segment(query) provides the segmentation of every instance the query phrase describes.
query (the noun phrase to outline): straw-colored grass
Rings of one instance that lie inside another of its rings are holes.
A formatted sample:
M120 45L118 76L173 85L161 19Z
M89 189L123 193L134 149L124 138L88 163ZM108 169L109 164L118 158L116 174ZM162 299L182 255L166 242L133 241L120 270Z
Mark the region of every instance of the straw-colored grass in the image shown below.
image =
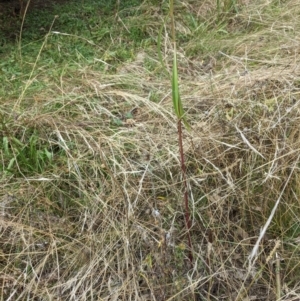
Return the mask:
M220 6L218 15L212 1L175 1L179 87L183 105L191 131L183 131L192 224L191 235L194 267L189 269L182 191L182 178L178 152L177 121L173 111L169 77L165 74L157 53L157 38L169 5L164 1L161 6L148 0L135 7L122 7L113 17L103 13L101 17L120 29L120 35L112 28L111 34L103 33L103 46L96 38L97 24L91 29L91 37L62 35L65 29L53 28L59 33L51 34L41 49L41 42L34 53L42 52L35 66L36 56L31 60L27 51L32 44L23 44L21 66L16 66L19 50L14 54L3 54L0 96L0 160L1 190L0 295L2 300L222 300L296 300L300 297L299 234L299 179L299 57L298 53L300 21L296 17L300 12L298 1L236 1L238 11L234 13L229 6ZM171 71L173 54L169 28L167 23L162 35L161 52L166 68ZM250 265L249 256L278 198L279 205Z

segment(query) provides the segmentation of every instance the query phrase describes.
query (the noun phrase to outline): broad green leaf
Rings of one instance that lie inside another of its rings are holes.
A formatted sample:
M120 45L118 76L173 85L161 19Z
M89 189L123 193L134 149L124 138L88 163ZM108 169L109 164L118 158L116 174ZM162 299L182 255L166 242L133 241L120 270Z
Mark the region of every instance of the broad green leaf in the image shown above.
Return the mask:
M48 160L51 161L53 158L53 153L48 151L45 147L44 152Z

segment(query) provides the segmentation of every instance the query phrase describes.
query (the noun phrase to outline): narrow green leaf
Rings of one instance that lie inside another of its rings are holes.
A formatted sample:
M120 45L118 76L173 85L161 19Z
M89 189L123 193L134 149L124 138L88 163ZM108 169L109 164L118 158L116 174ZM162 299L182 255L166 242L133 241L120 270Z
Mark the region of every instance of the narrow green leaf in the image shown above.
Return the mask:
M12 168L15 162L15 158L12 158L9 162L8 167L7 165L7 170L10 171L11 171Z
M7 137L3 137L3 148L5 155L8 155L9 153L9 149L8 138Z
M180 109L179 110L180 103L178 82L177 63L176 54L176 50L174 50L173 71L172 69L172 93L173 105L177 118L179 119L181 118Z
M178 119L183 121L187 129L190 129L190 127L187 121L186 120L184 111L179 91L178 78L177 59L176 49L176 45L175 44L174 51L173 67L172 78L172 95L173 105L175 112L176 115Z
M12 137L12 141L14 141L18 146L23 147L24 145L20 140L14 137Z

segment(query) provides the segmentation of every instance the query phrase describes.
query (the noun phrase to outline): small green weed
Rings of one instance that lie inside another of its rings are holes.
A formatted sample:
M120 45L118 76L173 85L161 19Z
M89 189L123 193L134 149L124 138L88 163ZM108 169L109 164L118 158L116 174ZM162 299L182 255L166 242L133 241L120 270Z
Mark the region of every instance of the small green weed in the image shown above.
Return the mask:
M53 157L53 153L49 150L49 146L44 142L40 139L36 131L27 129L20 135L4 135L2 132L0 144L0 149L2 160L0 166L0 168L4 174L12 175L17 176L19 175L24 176L32 174L44 172L46 167L52 162Z

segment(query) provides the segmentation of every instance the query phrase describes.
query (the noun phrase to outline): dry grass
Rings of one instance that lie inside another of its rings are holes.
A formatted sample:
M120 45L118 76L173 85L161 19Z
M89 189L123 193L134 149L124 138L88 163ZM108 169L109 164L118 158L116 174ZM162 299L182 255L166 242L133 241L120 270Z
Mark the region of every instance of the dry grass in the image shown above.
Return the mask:
M181 94L193 130L184 133L193 224L191 233L195 263L193 270L189 268L186 246L182 195L175 116L172 111L169 80L162 72L156 51L153 47L136 53L136 59L119 67L115 73L99 72L81 65L74 74L62 76L56 83L42 77L36 80L47 82L47 90L15 101L21 103L13 116L11 99L1 99L1 113L3 117L2 136L26 141L34 129L38 132L40 144L45 143L54 155L53 160L39 173L22 172L22 166L14 165L14 171L1 176L1 275L0 284L1 300L271 300L276 300L275 254L281 258L280 276L282 300L300 300L299 265L299 159L300 153L299 130L299 38L296 34L300 28L297 16L300 11L296 0L276 4L268 1L241 6L238 14L230 17L223 37L214 25L213 8L208 0L200 5L197 1L179 2L179 6L198 16L208 26L206 35L197 35L200 29L191 30L183 18L178 17L178 31L196 37L180 44L178 52ZM248 257L276 201L280 196L280 204L260 245L254 266L248 269ZM153 21L161 11L141 6L148 18L150 35L158 31L160 25ZM163 55L168 69L173 56L169 35L163 37ZM195 51L201 42L206 49Z

